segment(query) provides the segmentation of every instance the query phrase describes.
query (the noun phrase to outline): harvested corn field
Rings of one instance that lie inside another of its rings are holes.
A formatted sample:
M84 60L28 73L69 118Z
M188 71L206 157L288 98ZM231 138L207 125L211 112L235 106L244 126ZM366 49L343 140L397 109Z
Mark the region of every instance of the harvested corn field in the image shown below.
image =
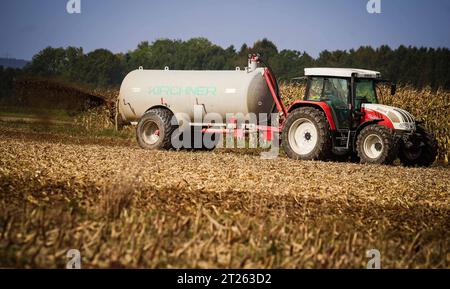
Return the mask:
M263 160L253 151L240 150L231 152L223 149L207 152L143 151L132 141L103 137L80 136L74 137L63 132L35 132L0 122L0 267L65 267L67 250L80 249L83 268L114 267L197 268L365 268L367 263L366 251L372 249L380 250L382 268L450 268L450 262L450 169L440 166L425 169L390 166L374 166L345 163L295 161L282 156L273 160Z

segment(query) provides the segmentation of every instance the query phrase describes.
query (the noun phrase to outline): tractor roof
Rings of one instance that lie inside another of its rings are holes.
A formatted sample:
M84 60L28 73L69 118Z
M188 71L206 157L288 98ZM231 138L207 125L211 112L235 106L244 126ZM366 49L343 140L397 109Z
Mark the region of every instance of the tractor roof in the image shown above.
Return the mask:
M365 78L380 78L381 75L380 72L368 70L359 69L345 68L305 68L305 76L321 76L344 77L351 77L354 73L356 77Z

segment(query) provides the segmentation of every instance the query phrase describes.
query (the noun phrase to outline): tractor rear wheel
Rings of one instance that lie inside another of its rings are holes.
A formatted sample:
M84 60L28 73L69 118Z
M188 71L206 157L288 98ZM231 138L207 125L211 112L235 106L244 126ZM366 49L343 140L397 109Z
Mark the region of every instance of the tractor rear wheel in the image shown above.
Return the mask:
M317 109L309 107L302 107L291 112L286 119L282 132L282 145L284 150L289 157L293 159L310 160L324 160L328 158L331 152L331 146L330 127L327 119L323 112Z
M403 141L399 152L399 157L402 164L406 166L414 166L427 167L432 165L436 159L438 152L438 147L437 142L435 138L431 133L427 132L425 128L421 126L417 126L417 134L419 134L420 140L420 144L409 147L408 149L405 145Z
M171 122L173 114L170 110L162 108L156 108L148 111L141 117L137 126L136 131L137 141L141 148L146 149L168 149L172 148L171 140L171 136L177 126L172 125Z
M361 130L357 138L357 153L361 163L374 164L392 164L395 159L396 159L398 150L397 141L392 130L385 126L376 124L374 125L370 125Z

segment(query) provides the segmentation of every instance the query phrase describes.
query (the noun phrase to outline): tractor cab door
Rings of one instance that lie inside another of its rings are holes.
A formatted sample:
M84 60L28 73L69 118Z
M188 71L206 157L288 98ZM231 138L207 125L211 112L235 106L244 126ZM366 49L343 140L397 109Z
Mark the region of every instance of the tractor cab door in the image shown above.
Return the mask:
M350 115L349 103L350 87L350 82L347 78L324 77L313 77L309 79L307 96L307 100L320 101L325 102L331 109L334 121L337 129L349 129Z
M344 78L325 78L323 96L325 102L330 106L333 113L336 126L339 129L350 129L350 112L349 105L350 85L348 80Z

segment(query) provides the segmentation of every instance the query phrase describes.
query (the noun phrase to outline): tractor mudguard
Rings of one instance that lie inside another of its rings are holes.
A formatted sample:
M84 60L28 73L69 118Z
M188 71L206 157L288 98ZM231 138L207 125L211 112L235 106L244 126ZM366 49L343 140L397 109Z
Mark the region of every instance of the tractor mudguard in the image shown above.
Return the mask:
M294 110L295 109L302 107L312 107L317 108L324 112L330 126L330 130L332 131L336 130L336 128L331 109L326 103L322 102L313 101L297 100L298 101L294 101L288 109L288 113Z

